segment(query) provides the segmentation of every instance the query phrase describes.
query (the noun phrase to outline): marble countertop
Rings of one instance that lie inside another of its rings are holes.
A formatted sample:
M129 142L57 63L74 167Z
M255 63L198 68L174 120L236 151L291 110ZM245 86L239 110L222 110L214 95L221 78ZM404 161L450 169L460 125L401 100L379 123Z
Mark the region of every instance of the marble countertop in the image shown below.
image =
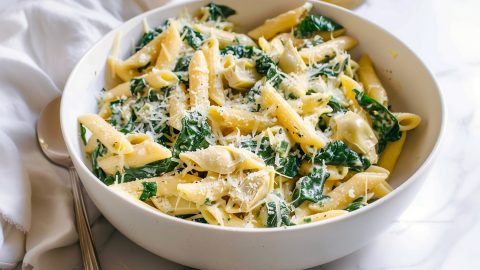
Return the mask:
M445 99L447 110L447 128L439 155L430 175L415 200L401 216L394 220L390 228L362 249L352 254L325 265L313 268L317 270L344 269L480 269L480 254L478 250L478 239L480 239L480 178L480 169L476 156L480 151L480 144L475 142L480 136L480 72L480 53L478 47L478 29L480 18L477 13L480 8L480 0L445 1L425 0L421 1L405 0L368 0L355 11L390 31L414 50L427 64L437 78ZM158 257L137 246L115 231L105 243L101 251L102 263L105 269L185 269L186 268Z

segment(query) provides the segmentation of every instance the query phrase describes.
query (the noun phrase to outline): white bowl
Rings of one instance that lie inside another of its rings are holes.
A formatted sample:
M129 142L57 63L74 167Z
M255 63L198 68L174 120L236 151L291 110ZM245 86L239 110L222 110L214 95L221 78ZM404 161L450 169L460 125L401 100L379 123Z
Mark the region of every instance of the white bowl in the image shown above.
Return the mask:
M121 31L123 35L120 49L125 58L130 52L132 45L142 34L142 20L146 19L151 26L161 25L165 19L176 15L183 10L195 11L208 1L193 1L186 4L170 4L137 16L108 34L85 55L72 72L64 90L61 106L61 120L63 135L76 168L89 195L106 218L123 234L139 245L160 256L188 266L205 269L298 269L311 267L331 261L359 249L387 228L394 218L404 211L416 194L424 180L437 150L444 120L444 109L439 89L432 75L421 60L399 40L378 26L344 9L320 2L312 1L314 13L320 13L334 19L347 28L348 33L359 40L359 45L351 52L358 57L359 53L368 53L373 60L388 92L394 110L418 113L423 120L420 126L408 135L405 147L390 181L396 189L389 195L361 209L344 216L322 222L284 228L249 229L245 228L226 228L191 222L169 216L145 205L138 203L112 192L90 172L80 146L77 117L88 112L97 112L95 98L105 83L106 60L111 48L116 31ZM240 31L246 31L261 23L265 19L302 4L302 1L283 0L269 1L247 0L226 0L221 2L239 11L232 19L238 26Z

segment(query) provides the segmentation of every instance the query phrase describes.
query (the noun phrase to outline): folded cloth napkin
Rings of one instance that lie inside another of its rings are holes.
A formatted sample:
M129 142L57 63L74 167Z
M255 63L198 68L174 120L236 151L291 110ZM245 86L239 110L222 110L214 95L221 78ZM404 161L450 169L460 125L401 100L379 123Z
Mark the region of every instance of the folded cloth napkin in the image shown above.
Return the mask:
M71 70L84 53L97 41L109 31L126 20L140 13L165 3L165 0L99 1L100 0L25 1L3 0L0 4L0 89L0 162L0 269L12 269L23 259L23 267L29 269L70 269L81 266L80 253L78 248L70 186L65 170L50 163L42 154L36 142L35 123L40 111L51 100L60 94ZM102 244L114 229L102 218L94 230L99 237L95 241ZM95 221L100 215L92 203L87 203L91 220Z

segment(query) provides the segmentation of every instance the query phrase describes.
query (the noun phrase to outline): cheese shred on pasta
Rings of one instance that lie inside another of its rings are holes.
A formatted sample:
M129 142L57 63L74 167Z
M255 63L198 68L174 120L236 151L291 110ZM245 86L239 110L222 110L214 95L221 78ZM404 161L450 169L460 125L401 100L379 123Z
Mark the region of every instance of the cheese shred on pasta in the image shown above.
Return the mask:
M117 36L112 55L107 59L111 77L121 83L98 94L99 113L79 116L80 132L93 173L113 190L165 213L187 220L221 226L248 227L278 227L315 222L339 216L358 209L389 193L392 189L387 181L401 152L407 133L419 125L422 118L412 113L392 112L388 103L387 88L382 86L369 55L362 56L357 63L348 52L359 42L345 28L331 19L313 12L309 3L269 19L263 24L245 34L234 32L234 26L227 18L237 12L228 6L209 3L196 14L181 14L154 28L144 20L144 32L127 57L118 51L121 35Z

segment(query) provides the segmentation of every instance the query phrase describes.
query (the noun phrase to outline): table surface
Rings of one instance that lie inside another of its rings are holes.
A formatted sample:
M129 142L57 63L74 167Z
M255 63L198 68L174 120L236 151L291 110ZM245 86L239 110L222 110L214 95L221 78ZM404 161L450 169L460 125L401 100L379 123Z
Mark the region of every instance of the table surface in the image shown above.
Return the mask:
M480 17L477 12L480 8L480 0L449 1L445 0L436 1L432 0L421 1L404 0L368 0L355 12L373 21L391 32L406 43L425 61L436 77L443 93L447 109L447 128L439 155L427 180L415 200L404 214L392 221L391 227L361 250L325 265L313 268L317 270L338 269L480 269L480 254L477 247L480 236L480 181L476 181L480 175L480 167L476 159L476 154L480 153L480 144L475 139L480 137L480 74L480 55L478 47L478 37L473 33L479 33ZM131 242L115 230L101 248L100 255L105 269L186 269L184 267L157 257ZM104 229L108 230L109 224L105 221Z

